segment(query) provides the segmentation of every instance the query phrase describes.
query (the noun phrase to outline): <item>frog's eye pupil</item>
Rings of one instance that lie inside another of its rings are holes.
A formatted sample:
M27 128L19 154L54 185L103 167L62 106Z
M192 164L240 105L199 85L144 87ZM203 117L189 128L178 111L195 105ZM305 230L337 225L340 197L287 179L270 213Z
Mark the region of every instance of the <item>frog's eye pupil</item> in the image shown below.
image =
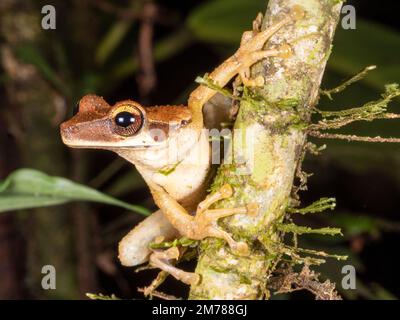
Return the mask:
M139 132L142 127L144 122L143 115L142 111L137 108L132 107L132 111L130 110L126 110L116 113L113 120L114 124L113 126L113 130L116 134L127 137L132 136Z
M115 118L115 121L118 126L125 128L135 123L136 122L136 118L135 117L132 113L124 111L117 114Z

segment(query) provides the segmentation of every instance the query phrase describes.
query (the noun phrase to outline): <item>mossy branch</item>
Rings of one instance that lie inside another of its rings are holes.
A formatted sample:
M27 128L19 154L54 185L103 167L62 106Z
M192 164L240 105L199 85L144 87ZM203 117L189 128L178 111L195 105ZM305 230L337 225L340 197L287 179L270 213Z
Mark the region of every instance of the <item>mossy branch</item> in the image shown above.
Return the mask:
M167 248L180 246L185 247L193 247L197 246L198 242L198 241L186 238L187 237L181 237L183 238L178 238L172 241L168 241L156 242L151 243L150 246L151 249L167 249Z
M113 294L109 295L104 295L100 293L98 294L90 293L86 293L86 295L89 299L94 300L122 300Z
M334 235L343 235L340 228L324 227L325 228L314 229L304 226L299 226L293 223L289 223L291 224L276 224L276 228L280 231L284 232L285 233L292 233L300 235L303 234L314 234L329 235L333 236Z
M356 121L371 121L377 119L396 119L400 118L400 114L387 113L389 103L394 99L400 96L400 89L398 84L390 84L385 86L385 91L382 95L382 98L378 100L369 102L360 107L346 109L338 111L323 111L316 109L316 111L324 118L317 123L309 126L310 133L319 130L338 129Z
M329 0L270 0L262 26L264 28L281 18L295 5L303 7L306 13L304 18L293 24L287 26L274 35L266 45L266 49L288 43L293 48L293 55L287 59L277 58L266 59L252 67L252 79L261 76L266 80L264 86L257 89L244 87L240 90L234 90L233 94L240 93L240 108L234 127L252 138L247 140L234 132L232 143L232 151L228 155L228 161L220 167L211 189L215 190L228 182L234 189L234 196L218 203L215 208L226 208L242 206L251 203L258 203L259 211L256 216L236 215L222 220L219 224L237 240L245 241L249 245L251 253L247 256L240 256L231 251L223 241L208 239L202 241L199 247L200 253L196 271L201 277L201 282L191 287L190 299L258 299L271 296L268 291L270 278L282 262L297 261L307 264L316 264L323 263L324 259L300 256L298 251L287 247L282 241L283 231L277 227L284 223L293 188L294 177L303 152L307 145L306 136L312 113L318 99L320 82L330 53L333 34L340 15L341 2ZM307 209L316 212L325 208L332 208L333 201L319 203ZM324 229L318 233L339 234L340 230ZM260 249L259 234L263 235L264 250ZM290 230L308 232L309 230L294 227ZM223 91L227 96L232 94L228 91ZM205 80L204 85L213 86Z
M386 138L378 136L374 137L362 136L353 135L337 134L325 133L321 133L317 131L310 131L309 134L311 136L324 139L332 139L352 141L362 142L383 143L400 143L400 138Z
M321 198L321 199L304 208L288 208L287 211L289 213L298 213L303 215L309 213L317 213L322 212L328 209L333 210L336 206L336 199L334 198Z
M213 82L208 76L208 74L206 74L202 77L198 76L195 80L196 83L203 85L207 87L216 91L224 96L228 97L234 100L239 100L242 98L237 96L236 96L229 90L225 88L222 88Z

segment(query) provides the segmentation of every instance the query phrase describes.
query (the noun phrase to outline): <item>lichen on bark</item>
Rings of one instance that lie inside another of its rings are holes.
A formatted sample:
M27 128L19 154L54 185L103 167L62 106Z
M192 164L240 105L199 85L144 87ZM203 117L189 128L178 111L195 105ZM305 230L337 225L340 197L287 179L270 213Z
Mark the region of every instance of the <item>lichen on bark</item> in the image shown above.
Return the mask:
M244 88L239 111L234 128L246 133L237 135L238 130L234 131L232 151L228 158L228 164L221 165L211 189L215 189L228 182L235 190L232 198L219 202L216 207L229 207L240 206L251 203L257 203L259 207L258 214L254 216L238 215L221 220L220 225L238 240L246 241L252 250L249 256L236 256L223 241L216 239L205 239L200 246L200 254L196 270L201 276L201 282L191 287L190 299L260 299L268 296L268 282L280 256L268 244L281 242L281 234L276 226L284 221L286 210L291 198L295 174L306 142L306 127L310 122L311 109L317 103L319 88L325 67L329 56L334 33L340 14L341 2L329 0L270 0L263 23L263 28L280 19L296 4L305 9L305 17L293 24L284 27L270 39L265 48L269 48L284 43L290 44L293 50L293 55L287 59L273 58L265 60L252 67L252 77L262 75L266 81L262 88Z

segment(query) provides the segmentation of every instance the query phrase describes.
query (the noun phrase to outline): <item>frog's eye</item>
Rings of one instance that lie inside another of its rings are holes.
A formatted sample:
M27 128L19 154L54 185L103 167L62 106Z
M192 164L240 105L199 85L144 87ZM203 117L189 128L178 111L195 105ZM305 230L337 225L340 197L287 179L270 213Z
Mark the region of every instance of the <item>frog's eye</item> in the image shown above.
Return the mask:
M125 111L123 112L121 112L116 115L115 120L116 125L120 126L121 127L126 128L129 126L134 125L137 121L137 117L135 117L135 115L129 112Z
M128 110L124 110L116 113L113 120L114 122L114 131L118 134L124 136L131 136L137 133L141 128L143 124L143 115L140 110L136 108L133 108Z

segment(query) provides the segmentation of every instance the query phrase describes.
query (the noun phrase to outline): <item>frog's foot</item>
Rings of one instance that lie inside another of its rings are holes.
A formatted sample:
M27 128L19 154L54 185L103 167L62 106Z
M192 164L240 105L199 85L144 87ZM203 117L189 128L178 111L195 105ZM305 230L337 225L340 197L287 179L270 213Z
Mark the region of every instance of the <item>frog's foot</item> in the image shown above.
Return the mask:
M241 45L234 55L233 55L226 60L212 72L208 76L210 80L220 87L224 87L230 80L238 74L243 78L243 82L248 85L260 85L265 82L260 76L254 80L249 79L250 74L249 69L252 65L264 58L275 56L285 58L291 54L291 50L288 45L272 48L267 50L263 50L264 45L270 37L286 24L299 20L304 16L304 10L299 6L294 6L289 13L279 21L273 24L266 29L257 33L258 30L253 30L253 34L250 32L244 34ZM192 113L192 129L199 130L203 125L203 115L202 113L204 104L212 98L216 94L215 90L201 84L198 88L191 93L188 102L188 106ZM259 22L256 22L254 28L258 29Z
M250 79L250 67L255 63L263 59L268 57L272 57L289 58L292 54L292 48L287 44L283 44L276 48L268 50L249 51L244 49L246 45L238 50L235 55L237 60L239 61L238 73L241 77L243 84L248 87L253 86L260 86L264 85L264 78L261 76L259 76L254 79ZM255 39L253 39L248 42L251 42Z
M157 276L152 282L149 286L145 287L142 289L141 290L146 297L148 296L152 296L153 292L162 284L167 277L168 275L168 273L164 271L160 271Z
M226 240L232 250L241 255L246 255L250 252L247 244L243 242L238 242L233 239L231 235L218 227L217 223L218 219L236 214L246 214L253 215L257 213L259 207L255 204L250 204L244 207L215 209L208 209L212 204L220 200L231 197L233 193L232 187L228 184L226 184L218 191L210 195L203 201L199 204L193 222L195 226L194 228L195 232L194 239L202 239L208 237L214 237Z
M176 247L172 247L164 251L158 250L154 250L152 254L150 255L149 262L151 266L156 267L170 274L175 278L189 285L194 285L198 283L200 279L199 274L187 272L177 268L171 264L171 260L177 260L180 255L179 249ZM158 284L153 282L147 291L148 294L152 288ZM157 281L157 279L154 280Z
M267 40L281 28L288 23L301 19L304 15L304 10L299 6L294 6L290 12L286 17L262 31L257 31L260 25L260 21L255 20L253 24L253 31L247 31L242 34L241 45L235 55L236 60L240 62L240 65L238 71L245 86L262 86L264 83L264 78L260 76L254 79L250 79L250 66L263 59L269 57L276 57L287 58L291 56L292 50L290 46L286 44L284 44L279 47L269 50L262 50L263 47Z
M253 25L253 31L246 31L242 36L241 45L237 52L243 51L247 51L252 52L261 50L266 42L278 31L284 26L288 24L292 23L304 17L305 13L304 9L300 6L296 4L291 10L284 18L272 24L264 30L258 32L256 29L258 26ZM258 24L260 22L255 22Z

